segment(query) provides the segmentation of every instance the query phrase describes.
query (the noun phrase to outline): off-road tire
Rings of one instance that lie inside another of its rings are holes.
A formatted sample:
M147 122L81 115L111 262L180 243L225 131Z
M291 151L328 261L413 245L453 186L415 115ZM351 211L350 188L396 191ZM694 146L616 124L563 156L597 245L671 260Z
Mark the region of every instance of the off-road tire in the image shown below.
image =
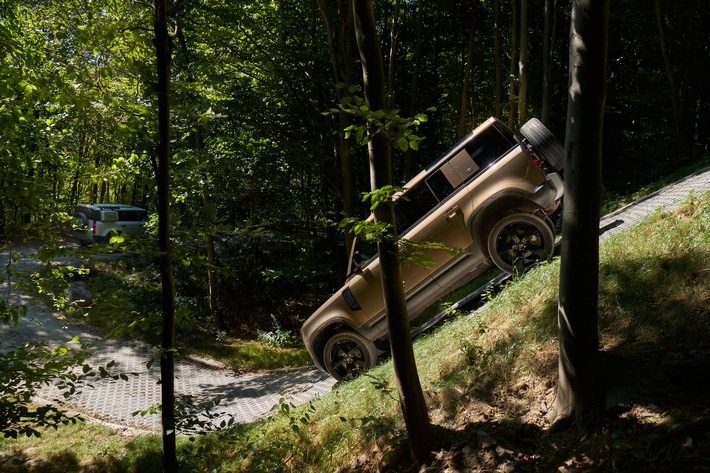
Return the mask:
M377 350L374 343L355 332L350 330L338 332L329 339L324 348L323 357L324 366L327 372L337 380L348 380L357 377L360 373L369 369L375 366L377 362L378 356Z
M533 118L521 126L520 130L520 134L529 142L536 154L542 158L552 171L556 172L564 168L566 156L565 148L559 142L551 132L537 118Z
M552 257L554 250L554 235L548 223L536 215L524 213L508 215L494 225L488 237L488 249L491 260L499 269L512 274L521 274L540 262L548 260Z

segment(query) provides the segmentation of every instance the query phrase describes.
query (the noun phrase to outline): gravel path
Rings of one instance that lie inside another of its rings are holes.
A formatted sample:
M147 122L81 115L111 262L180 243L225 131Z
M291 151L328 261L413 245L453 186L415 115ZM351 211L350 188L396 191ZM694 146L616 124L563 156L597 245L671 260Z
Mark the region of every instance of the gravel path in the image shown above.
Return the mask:
M93 389L86 389L72 400L74 406L86 415L113 425L151 431L160 430L160 415L132 416L133 412L145 409L160 402L159 365L156 361L149 370L145 363L154 356L154 349L144 343L115 339L107 340L96 336L79 325L63 320L60 316L34 303L4 282L0 287L5 300L28 305L28 314L17 329L0 324L0 351L29 340L38 341L43 340L53 344L65 343L78 334L83 342L91 342L97 344L89 361L94 367L115 360L117 371L139 373L125 381L106 380L95 383ZM176 369L176 395L191 395L197 400L221 399L220 405L214 410L224 417L231 416L238 422L249 422L267 416L282 396L288 401L297 405L327 394L332 390L335 381L327 375L312 368L306 368L290 371L237 374L219 366L179 359ZM599 224L602 239L638 223L645 217L659 209L673 208L689 197L691 191L700 194L710 189L710 168L679 181L657 192L604 217ZM24 257L17 263L22 271L34 271L39 265L31 259ZM0 253L0 262L5 266L9 253ZM54 393L46 389L41 396L51 399Z
M4 299L28 306L27 317L21 318L18 328L0 324L0 351L6 351L27 341L45 341L53 345L66 344L78 334L82 343L93 343L92 355L88 361L93 366L101 366L115 360L114 372L135 373L139 376L130 376L128 381L100 380L73 398L70 405L87 416L118 427L128 427L142 430L155 431L160 429L160 415L133 416L132 413L160 403L160 371L158 359L149 369L145 363L155 356L155 348L144 343L122 339L105 339L92 333L80 325L64 320L61 316L34 302L11 287L4 281L0 289ZM334 379L312 367L293 370L238 374L214 363L177 360L175 375L175 396L192 395L196 401L220 400L220 404L212 411L221 414L220 420L231 416L239 423L250 422L266 416L282 397L287 401L297 405L329 393L335 383ZM39 264L27 254L17 260L15 270L25 272L38 270ZM54 388L44 388L39 395L45 399L54 399L58 393ZM0 262L4 267L8 259L8 251L0 254Z

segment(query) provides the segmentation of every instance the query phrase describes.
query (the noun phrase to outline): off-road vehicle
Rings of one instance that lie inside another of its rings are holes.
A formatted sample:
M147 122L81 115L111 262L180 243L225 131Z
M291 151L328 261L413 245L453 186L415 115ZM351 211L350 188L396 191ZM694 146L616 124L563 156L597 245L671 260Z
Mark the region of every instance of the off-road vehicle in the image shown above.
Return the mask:
M118 234L137 235L143 232L143 228L147 218L147 211L143 208L122 204L114 204L95 203L91 204L80 204L76 206L74 214L75 221L72 232L82 245L108 242L111 234L114 230Z
M552 258L556 230L549 216L558 208L563 192L563 182L558 172L564 167L565 149L538 119L531 119L520 128L520 138L498 119L490 118L404 186L404 190L394 197L398 236L412 242L435 242L455 251L428 249L428 263L408 262L402 264L403 283L410 320L435 301L495 266L508 273L524 271L537 263ZM380 351L386 348L389 335L387 328L381 284L379 257L357 238L350 251L349 274L344 286L322 305L304 324L301 331L304 342L316 365L338 379L349 379L376 365Z

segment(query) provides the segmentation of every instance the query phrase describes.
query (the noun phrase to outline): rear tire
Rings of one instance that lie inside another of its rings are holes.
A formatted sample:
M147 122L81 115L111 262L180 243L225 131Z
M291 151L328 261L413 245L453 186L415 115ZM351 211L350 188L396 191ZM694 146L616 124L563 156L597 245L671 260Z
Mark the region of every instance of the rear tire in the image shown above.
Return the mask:
M507 216L494 225L488 237L488 249L490 257L494 264L502 270L512 274L522 274L540 262L548 260L552 257L554 250L554 234L546 221L532 214L524 214L520 213Z
M536 153L545 161L552 171L556 172L564 168L566 156L566 152L564 148L550 131L536 118L533 118L520 127L520 133L530 144Z
M353 331L342 331L331 337L326 344L323 352L324 358L324 366L327 372L337 380L348 380L353 379L363 372L375 366L377 362L378 356L377 350L374 343Z

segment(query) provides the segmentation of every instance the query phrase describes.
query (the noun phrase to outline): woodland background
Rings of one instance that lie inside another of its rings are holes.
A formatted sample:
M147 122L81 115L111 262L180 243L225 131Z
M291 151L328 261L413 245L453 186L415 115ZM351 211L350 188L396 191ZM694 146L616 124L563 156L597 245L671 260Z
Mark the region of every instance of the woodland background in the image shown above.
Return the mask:
M181 264L175 265L178 302L207 325L249 336L268 323L296 329L317 303L343 281L347 235L331 223L346 215L365 217L367 209L358 196L370 187L366 149L344 138L343 129L350 125L348 114L327 113L346 99L351 85L360 85L361 73L347 0L196 1L178 0L171 6L172 50L172 203L173 238ZM151 6L142 2L74 0L7 0L0 3L0 231L6 244L24 241L60 242L69 238L74 205L81 202L116 202L139 205L156 214L155 160L157 105ZM424 139L417 150L395 151L395 175L400 183L437 158L477 124L494 115L516 128L529 117L540 117L563 142L567 107L569 0L446 0L387 0L375 3L388 77L389 101L405 117L436 107L415 133ZM605 198L629 193L685 165L707 159L710 142L710 93L704 81L710 74L710 40L704 27L710 20L710 11L703 0L630 0L611 3L603 166ZM216 270L214 306L208 299L208 268ZM157 219L149 224L149 235L156 233ZM207 261L211 245L217 256ZM150 252L150 238L141 251Z

